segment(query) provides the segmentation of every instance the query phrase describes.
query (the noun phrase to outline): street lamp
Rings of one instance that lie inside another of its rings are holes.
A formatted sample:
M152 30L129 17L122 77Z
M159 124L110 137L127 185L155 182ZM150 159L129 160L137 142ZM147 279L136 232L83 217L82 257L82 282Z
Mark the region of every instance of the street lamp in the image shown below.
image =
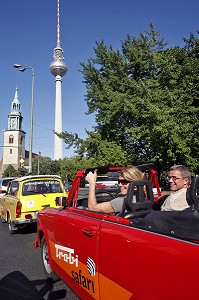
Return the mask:
M33 173L32 172L32 152L33 134L33 120L34 102L34 75L35 77L34 68L31 66L19 64L14 64L13 67L19 69L19 71L23 72L28 69L31 69L32 71L32 95L31 106L30 123L30 133L29 150L29 174Z

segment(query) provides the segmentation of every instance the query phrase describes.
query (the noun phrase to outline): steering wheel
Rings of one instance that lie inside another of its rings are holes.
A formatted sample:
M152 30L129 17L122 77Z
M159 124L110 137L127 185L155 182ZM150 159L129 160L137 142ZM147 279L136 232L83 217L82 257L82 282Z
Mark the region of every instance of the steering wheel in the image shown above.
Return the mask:
M113 198L115 198L114 191L107 190L105 189L100 189L102 190L97 190L96 193L96 195L101 194L107 194L111 196ZM117 191L119 190L115 191L115 194Z
M97 203L100 203L104 202L109 201L116 198L117 197L118 189L117 191L113 191L113 192L109 190L107 191L106 189L102 189L102 190L96 192L96 195ZM100 198L100 199L98 198L99 196ZM101 198L100 196L101 194Z
M97 203L101 203L109 201L115 198L116 198L116 196L119 191L118 189L113 189L113 191L108 190L104 189L100 189L102 190L97 190L96 193L96 197ZM87 209L87 204L88 198L86 197L82 199L80 199L81 204L77 206L77 208L82 209ZM86 203L85 204L85 200L86 202Z

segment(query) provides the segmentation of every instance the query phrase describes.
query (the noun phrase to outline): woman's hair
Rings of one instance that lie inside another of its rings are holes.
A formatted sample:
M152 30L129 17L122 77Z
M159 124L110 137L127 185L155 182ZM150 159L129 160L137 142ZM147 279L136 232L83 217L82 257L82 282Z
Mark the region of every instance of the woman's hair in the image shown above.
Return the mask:
M139 169L134 166L130 165L129 165L123 169L120 174L123 177L128 181L132 181L143 180L144 176L144 175Z

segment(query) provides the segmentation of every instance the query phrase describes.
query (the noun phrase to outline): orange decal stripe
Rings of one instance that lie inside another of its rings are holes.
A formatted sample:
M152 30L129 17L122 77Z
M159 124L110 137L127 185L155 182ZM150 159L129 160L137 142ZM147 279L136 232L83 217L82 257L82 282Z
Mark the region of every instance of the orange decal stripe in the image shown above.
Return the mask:
M100 299L107 299L108 296L108 300L113 300L117 299L126 300L132 299L133 294L119 285L114 282L108 278L99 273L99 277L100 295Z

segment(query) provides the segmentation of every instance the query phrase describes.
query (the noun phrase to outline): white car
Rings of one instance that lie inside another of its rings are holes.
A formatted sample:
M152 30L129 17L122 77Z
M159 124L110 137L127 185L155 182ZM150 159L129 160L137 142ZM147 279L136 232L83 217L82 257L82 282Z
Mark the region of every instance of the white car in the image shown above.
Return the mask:
M107 188L117 188L118 186L118 177L114 176L116 177L110 177L106 175L102 176L98 175L100 176L97 176L97 178L96 183L101 184L107 186ZM85 187L89 187L89 184L87 183L85 183Z
M6 192L7 191L7 187L8 183L14 179L16 178L14 177L7 177L5 178L0 178L0 194L2 194Z

